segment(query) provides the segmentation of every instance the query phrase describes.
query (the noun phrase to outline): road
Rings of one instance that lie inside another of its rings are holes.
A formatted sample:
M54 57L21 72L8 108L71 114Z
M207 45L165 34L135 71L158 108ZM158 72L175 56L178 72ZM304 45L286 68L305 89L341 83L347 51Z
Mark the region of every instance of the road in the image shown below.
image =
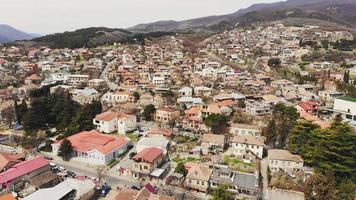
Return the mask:
M267 157L261 160L261 174L263 178L263 183L262 198L265 200L269 199L268 198L268 178L267 171L268 165L268 161Z
M112 65L117 62L117 59L115 59L113 60L105 66L105 67L100 76L100 80L101 79L105 80L107 84L110 89L115 90L118 88L118 85L114 83L113 83L107 78L107 74Z

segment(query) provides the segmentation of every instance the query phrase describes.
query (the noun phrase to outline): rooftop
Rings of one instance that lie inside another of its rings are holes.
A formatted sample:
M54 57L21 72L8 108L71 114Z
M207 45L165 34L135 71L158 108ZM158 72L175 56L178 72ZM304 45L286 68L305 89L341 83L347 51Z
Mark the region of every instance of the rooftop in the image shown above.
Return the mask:
M339 99L352 102L356 103L356 98L348 96L343 97L339 98Z

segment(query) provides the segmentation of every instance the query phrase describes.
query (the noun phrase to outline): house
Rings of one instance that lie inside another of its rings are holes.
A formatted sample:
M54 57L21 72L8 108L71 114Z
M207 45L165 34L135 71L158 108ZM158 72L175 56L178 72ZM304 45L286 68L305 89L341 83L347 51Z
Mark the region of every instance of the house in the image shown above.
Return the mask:
M125 137L118 137L110 135L101 134L95 130L89 131L84 131L71 136L67 138L72 144L74 148L73 157L72 159L75 160L96 165L104 165L108 163L120 155L124 153L128 150L128 146L132 143ZM60 141L52 144L53 153L58 154L59 148L62 141Z
M349 122L352 126L356 127L356 98L350 97L342 97L340 98L336 98L334 101L334 105L332 110L334 113L335 114L341 114L341 115L345 121Z
M303 168L303 159L298 155L294 155L288 151L286 150L276 149L272 149L268 151L268 161L270 170L273 172L283 171L289 173L298 172L302 170Z
M92 180L88 179L83 179L85 180L78 179L68 178L64 180L64 181L53 187L40 189L22 199L25 200L38 200L61 199L74 199L81 200L90 199L95 193L95 184Z
M197 86L199 87L195 87L194 90L194 94L198 96L210 96L213 90L214 89L202 86Z
M96 129L100 131L100 132L109 133L116 131L120 134L121 134L125 135L127 132L135 130L137 127L137 123L136 116L127 114L120 112L116 112L108 111L98 115L93 119L93 123Z
M335 98L337 98L342 97L343 93L333 90L326 90L324 91L319 91L318 95L321 99L326 101L333 102Z
M235 124L231 124L230 131L231 134L235 135L239 135L243 136L247 135L260 137L261 135L262 137L262 131L258 126L245 124L237 124L233 123Z
M188 173L187 173L185 182L184 183L185 187L186 187L192 190L203 192L207 192L209 188L209 183L210 177L212 174L212 169L209 168L209 166L202 164L194 164L188 169Z
M137 142L136 147L137 152L139 152L147 148L151 147L155 147L160 149L166 154L168 148L170 143L168 139L162 136L154 136L150 137L146 137L142 138Z
M271 83L271 87L277 88L279 89L287 87L293 86L294 83L291 81L284 79L279 79L281 80L272 81Z
M213 172L210 179L209 184L210 182L210 189L213 190L217 188L218 186L223 185L229 185L228 191L238 195L240 197L245 197L249 199L257 199L259 192L259 182L258 175L254 174L241 172L237 171L234 171L227 166L225 165L216 165L214 166L213 167Z
M68 76L67 83L71 85L75 85L86 84L89 80L89 75L73 74Z
M224 135L209 134L205 134L202 136L201 143L203 154L207 154L209 152L214 150L216 152L222 152L224 149L226 144L226 140Z
M194 98L195 97L187 97L183 96L185 97L181 97L177 99L177 104L184 105L186 105L188 107L202 105L204 103L202 99L198 97Z
M175 121L179 116L179 111L175 109L167 107L162 107L157 109L155 114L154 117L155 121L166 124L170 123L175 122Z
M320 103L311 101L307 101L305 102L299 102L295 107L299 113L301 112L305 112L310 114L313 115L317 115L319 108L319 104Z
M86 88L82 89L75 89L70 91L70 93L72 97L72 99L82 105L91 103L94 101L100 100L99 99L100 93L96 90L92 88Z
M120 188L112 190L107 197L104 197L103 200L144 200L142 199L149 200L173 200L176 198L168 196L159 194L155 194L145 187L140 190L137 190L125 188Z
M263 154L264 142L263 138L249 135L236 135L232 140L232 154L236 156L242 157L243 159L250 160L254 160L257 156L257 158L262 159Z
M124 160L125 161L120 163L120 166L119 173L125 176L135 178L133 179L139 180L143 182L148 181L150 181L152 177L151 174L160 166L164 163L164 159L165 157L164 152L162 149L154 147L148 147L141 150L141 149L136 151L138 152L132 159Z
M10 153L0 152L0 172L6 171L6 170L10 168L16 164L20 163L20 162L24 161L25 157L25 155L24 153L14 154Z
M179 96L184 97L191 97L193 94L193 89L189 87L184 87L179 90L178 91Z
M134 97L128 92L123 92L119 91L114 93L109 92L103 95L101 99L104 102L110 104L125 103L130 102L134 102Z
M36 74L33 74L25 78L25 84L40 84L42 80L42 78Z
M48 160L47 160L42 157L37 157L30 160L24 161L14 165L4 172L0 173L0 184L2 188L10 188L13 192L14 190L16 191L24 185L24 181L27 181L36 176L40 174L50 170L50 168Z
M152 128L147 132L147 136L150 137L159 136L163 136L167 138L171 138L173 135L173 131L171 129L161 128Z
M272 110L271 111L271 106L269 104L262 102L250 101L246 101L246 112L251 115L256 116L261 116L271 114Z

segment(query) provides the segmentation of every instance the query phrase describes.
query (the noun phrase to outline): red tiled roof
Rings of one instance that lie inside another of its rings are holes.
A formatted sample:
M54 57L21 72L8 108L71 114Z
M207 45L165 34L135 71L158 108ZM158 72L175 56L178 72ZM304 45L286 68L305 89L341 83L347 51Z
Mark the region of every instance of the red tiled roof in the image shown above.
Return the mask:
M16 198L10 193L8 194L7 194L0 196L0 200L16 200Z
M24 153L18 154L12 154L1 152L0 153L0 171L2 171L8 164L8 163L12 162L13 163L17 163L22 162L19 160L25 158L25 154Z
M298 107L299 105L303 110L307 111L311 111L319 109L318 108L318 103L316 102L309 101L305 102L302 102L298 103Z
M96 150L104 154L106 154L115 149L120 147L120 146L124 145L128 142L126 138L124 137L117 137L109 135L99 133L98 131L94 130L90 131L84 131L74 135L67 138L72 144L76 151L81 152L86 152L94 150Z
M0 174L0 184L3 184L29 173L36 170L46 166L50 164L49 163L48 160L47 160L42 157L36 157L36 158L19 163L11 167L11 168L4 172Z
M163 154L163 150L155 147L150 147L152 148L146 148L133 157L133 159L137 161L141 160L145 162L152 163L160 156Z
M173 135L173 131L168 129L162 128L152 128L148 131L148 135L162 135L167 137L171 137Z

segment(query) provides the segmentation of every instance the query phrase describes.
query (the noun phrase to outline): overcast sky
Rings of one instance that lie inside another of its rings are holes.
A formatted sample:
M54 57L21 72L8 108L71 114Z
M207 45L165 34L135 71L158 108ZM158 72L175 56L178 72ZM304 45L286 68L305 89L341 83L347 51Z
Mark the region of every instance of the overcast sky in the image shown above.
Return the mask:
M0 0L0 24L7 24L19 29L27 32L44 34L67 31L94 26L102 26L114 28L126 28L141 23L145 23L163 20L181 20L205 16L231 13L241 8L244 8L255 3L262 3L275 2L279 0Z

